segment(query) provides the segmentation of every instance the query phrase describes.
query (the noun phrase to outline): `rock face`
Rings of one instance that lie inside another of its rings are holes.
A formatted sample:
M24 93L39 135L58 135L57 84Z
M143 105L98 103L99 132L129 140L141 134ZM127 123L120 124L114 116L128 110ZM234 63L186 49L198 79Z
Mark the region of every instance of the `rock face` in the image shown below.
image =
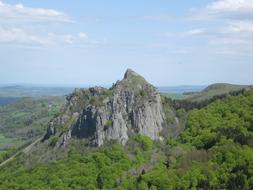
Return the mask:
M129 69L125 73L123 80L117 82L109 89L98 87L87 89L83 89L75 90L71 95L67 97L67 102L61 112L61 114L50 122L47 132L44 138L45 141L53 136L58 136L57 146L65 146L71 137L86 139L93 144L97 146L101 146L107 141L114 140L124 145L132 134L140 134L148 136L154 140L160 138L159 133L161 132L164 119L164 115L160 96L156 88L150 84L141 76Z

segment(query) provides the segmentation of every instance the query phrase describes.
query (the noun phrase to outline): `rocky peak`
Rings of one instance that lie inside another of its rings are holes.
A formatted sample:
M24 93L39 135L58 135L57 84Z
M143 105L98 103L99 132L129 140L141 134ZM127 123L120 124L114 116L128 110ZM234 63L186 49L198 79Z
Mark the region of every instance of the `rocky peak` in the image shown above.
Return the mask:
M47 134L44 139L48 139L55 135L59 137L58 146L66 145L69 139L74 138L86 139L93 144L99 147L107 141L114 140L124 145L128 140L131 134L140 134L148 136L154 140L160 138L159 134L160 134L164 120L164 115L160 95L155 87L150 84L141 76L130 69L128 69L125 74L123 80L117 82L112 88L108 89L97 87L84 90L76 90L67 98L68 102L60 115L53 120L49 125Z
M124 79L128 79L134 76L137 77L135 76L140 76L140 75L131 69L127 69L124 75Z

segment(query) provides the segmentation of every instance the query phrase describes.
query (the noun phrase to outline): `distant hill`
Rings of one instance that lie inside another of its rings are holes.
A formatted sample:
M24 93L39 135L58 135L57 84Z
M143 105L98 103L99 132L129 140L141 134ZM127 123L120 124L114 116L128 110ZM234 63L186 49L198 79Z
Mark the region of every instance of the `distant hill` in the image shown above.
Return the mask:
M53 96L59 96L66 95L72 92L74 88L72 87L49 87L31 86L26 86L16 85L14 86L4 86L0 87L0 98L5 97L3 98L10 97L34 97Z
M217 84L213 84L207 87L203 90L201 92L191 93L185 93L186 96L185 99L190 101L195 102L204 101L213 98L214 96L218 96L226 94L233 92L239 91L243 89L249 89L253 87L253 86L247 85L239 85L223 83L215 83Z
M36 97L62 96L70 94L73 90L75 88L71 87L47 87L33 86L29 86L16 85L12 86L0 86L0 106L4 106L9 104L14 103L23 97Z
M166 94L180 94L192 92L198 92L204 89L207 86L199 85L181 85L179 86L168 86L158 87L159 92Z
M174 100L180 100L185 99L188 95L186 94L190 94L194 93L199 92L205 88L207 86L195 85L181 85L179 86L170 86L158 87L159 92L164 96L165 96Z

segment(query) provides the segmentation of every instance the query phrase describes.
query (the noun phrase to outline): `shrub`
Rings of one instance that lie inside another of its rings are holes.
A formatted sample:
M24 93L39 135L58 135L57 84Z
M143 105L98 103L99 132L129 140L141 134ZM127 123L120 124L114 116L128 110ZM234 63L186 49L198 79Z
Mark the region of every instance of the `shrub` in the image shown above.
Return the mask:
M94 104L96 101L96 97L94 96L92 96L90 100L90 104Z
M148 97L148 93L144 90L141 90L140 93L141 97Z
M146 136L142 135L137 135L135 138L135 139L141 146L143 150L148 150L152 148L153 147L153 143L152 139Z
M107 129L113 126L113 121L112 120L108 120L105 125L105 129Z
M59 139L59 137L58 136L55 136L51 137L49 141L49 145L53 147L54 146L55 146Z

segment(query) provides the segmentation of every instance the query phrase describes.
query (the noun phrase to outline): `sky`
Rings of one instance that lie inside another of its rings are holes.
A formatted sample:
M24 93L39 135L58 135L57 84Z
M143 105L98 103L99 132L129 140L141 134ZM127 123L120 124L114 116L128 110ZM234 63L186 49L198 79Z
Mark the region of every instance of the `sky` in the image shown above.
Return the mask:
M222 82L240 84L253 84L253 0L120 0L77 0L73 1L65 0L0 0L0 84L23 84L84 86L91 85L109 85L122 78L126 69L130 68L142 75L150 82L157 86L196 85L207 85L213 83Z

